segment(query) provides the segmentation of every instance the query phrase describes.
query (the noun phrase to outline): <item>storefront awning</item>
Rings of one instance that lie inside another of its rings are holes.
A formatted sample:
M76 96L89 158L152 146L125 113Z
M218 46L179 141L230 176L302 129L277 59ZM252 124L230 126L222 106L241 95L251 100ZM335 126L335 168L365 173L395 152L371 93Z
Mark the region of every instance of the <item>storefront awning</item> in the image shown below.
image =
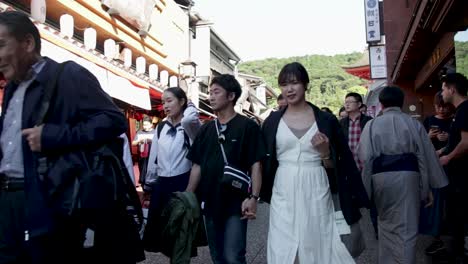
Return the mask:
M136 87L128 80L122 77L116 75L108 71L108 86L106 92L111 96L115 98L120 100L147 110L151 110L151 103L148 89Z

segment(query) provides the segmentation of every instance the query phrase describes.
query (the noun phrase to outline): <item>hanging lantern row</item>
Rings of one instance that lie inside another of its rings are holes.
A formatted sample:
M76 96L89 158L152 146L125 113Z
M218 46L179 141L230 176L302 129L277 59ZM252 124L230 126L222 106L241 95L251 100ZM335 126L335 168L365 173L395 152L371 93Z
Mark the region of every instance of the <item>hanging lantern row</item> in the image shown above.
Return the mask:
M139 74L144 74L146 71L146 60L145 58L140 56L136 60L136 72Z
M178 77L176 76L171 76L169 79L169 87L177 87L178 85Z
M72 38L74 33L74 17L68 14L65 14L60 17L60 32L63 36L68 38Z
M84 32L84 41L85 49L88 50L95 50L96 48L97 33L95 29L93 28L87 28Z
M123 62L124 60L124 65L126 68L130 68L132 64L132 50L128 48L124 48L122 52L123 52L123 58L124 56Z
M74 20L72 16L67 14L63 14L60 19L60 31L63 36L69 38L73 38L74 28ZM119 57L119 45L112 39L106 39L104 42L104 55L107 60L111 61ZM96 50L97 34L95 29L90 27L84 31L84 45L86 50ZM177 76L173 76L169 77L168 71L162 71L160 74L160 83L164 86L177 86L178 82ZM124 48L122 52L124 67L128 69L132 67L132 50L128 48ZM146 58L141 56L136 58L136 74L146 74ZM154 82L158 77L158 65L152 63L148 68L149 79Z
M160 81L162 84L167 86L169 82L169 73L166 71L161 71L160 74Z
M152 65L149 65L149 77L151 80L155 80L158 78L158 74L159 68L158 70L158 65L154 64L150 64Z
M31 3L31 17L35 20L41 23L45 23L46 17L46 0L32 0Z
M169 76L168 72L164 70L159 73L159 67L155 64L149 64L148 71L149 80L156 81L160 76L160 83L164 86L177 86L178 82L178 76ZM46 17L46 0L31 0L31 17L38 22L45 23ZM68 14L65 14L60 17L59 25L60 23L60 34L65 38L72 39L74 34L74 17ZM96 49L97 41L97 31L93 28L89 27L85 29L83 37L84 47L87 51L92 51ZM104 55L109 62L119 57L119 45L112 39L106 39L104 42ZM122 58L125 68L130 69L132 65L132 50L128 48L124 48L122 52ZM142 75L146 73L146 59L141 56L136 58L136 73Z

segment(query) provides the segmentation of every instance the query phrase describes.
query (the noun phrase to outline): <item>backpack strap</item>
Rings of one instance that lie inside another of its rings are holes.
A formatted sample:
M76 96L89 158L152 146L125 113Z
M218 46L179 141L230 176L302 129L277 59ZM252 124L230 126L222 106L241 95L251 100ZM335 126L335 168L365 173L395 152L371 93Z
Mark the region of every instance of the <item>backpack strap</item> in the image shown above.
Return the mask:
M55 72L52 76L52 78L48 80L46 86L44 90L43 96L40 107L38 111L37 121L36 122L36 126L40 126L45 122L50 109L50 104L51 100L57 89L57 82L63 70L65 65L68 61L59 64ZM36 156L38 164L37 167L37 172L41 180L44 180L45 175L48 171L48 162L46 157Z
M161 133L163 128L167 121L163 121L159 123L158 122L157 129L157 135L159 141L160 135Z
M157 139L159 142L160 135L166 123L166 121L163 121L159 122L156 128ZM158 164L158 158L156 155L156 160L155 158L154 164Z
M157 128L157 135L159 141L160 135L161 133L164 127L164 126L167 122L168 121L163 121L158 124L156 130ZM191 146L190 139L188 135L184 129L184 147L189 148Z
M188 135L185 131L184 129L183 133L184 131L184 148L185 146L188 150L190 148L191 144L190 139Z

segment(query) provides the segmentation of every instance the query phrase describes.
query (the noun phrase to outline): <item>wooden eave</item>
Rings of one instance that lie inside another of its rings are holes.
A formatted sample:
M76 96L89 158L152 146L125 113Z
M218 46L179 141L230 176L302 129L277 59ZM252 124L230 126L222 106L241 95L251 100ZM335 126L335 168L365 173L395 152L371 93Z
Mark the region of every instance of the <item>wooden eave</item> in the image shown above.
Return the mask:
M61 15L68 14L73 15L75 24L75 34L80 36L87 27L92 27L96 29L97 33L97 43L102 46L103 42L107 39L112 39L119 43L125 43L125 47L130 48L134 58L141 56L145 57L148 65L153 63L158 65L160 70L164 70L168 71L170 75L178 75L178 69L170 66L165 61L168 55L164 47L164 43L155 36L150 35L143 37L138 34L136 29L118 17L109 15L99 1L75 0L56 0L52 1L47 1L47 19L53 21L57 26ZM28 10L30 5L30 0L17 0L12 2L16 5ZM166 4L164 0L158 0L156 7L160 12L165 8Z

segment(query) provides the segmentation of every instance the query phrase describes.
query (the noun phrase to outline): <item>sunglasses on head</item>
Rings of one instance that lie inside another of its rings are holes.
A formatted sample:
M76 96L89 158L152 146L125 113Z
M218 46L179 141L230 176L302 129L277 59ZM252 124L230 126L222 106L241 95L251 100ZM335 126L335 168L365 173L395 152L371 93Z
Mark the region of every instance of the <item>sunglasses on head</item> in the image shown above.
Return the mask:
M218 141L219 143L223 143L227 140L226 139L224 134L220 134L218 137Z
M227 125L225 124L221 124L221 123L217 121L216 124L217 128L219 129L218 142L220 143L224 143L226 140L226 138L224 134L222 133L226 131L227 127Z

